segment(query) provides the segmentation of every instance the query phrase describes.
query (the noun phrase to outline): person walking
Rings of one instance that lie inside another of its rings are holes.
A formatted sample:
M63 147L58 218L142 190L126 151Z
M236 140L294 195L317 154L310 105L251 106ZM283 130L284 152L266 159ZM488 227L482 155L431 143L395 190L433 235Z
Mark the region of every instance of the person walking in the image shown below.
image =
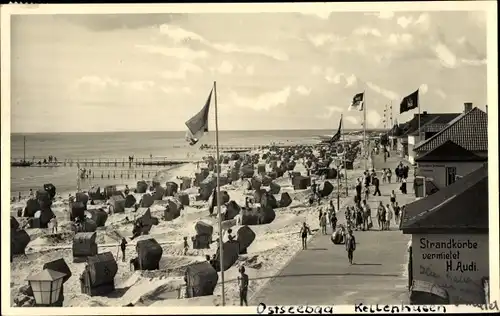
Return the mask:
M400 212L401 210L398 204L398 202L395 202L394 207L394 214L395 222L396 226L399 226L400 220Z
M355 188L356 192L356 196L360 201L361 197L362 189L362 184L360 180L358 178L357 183Z
M325 235L327 234L326 228L327 224L327 218L326 213L323 213L320 219L320 225L322 233Z
M378 196L381 196L380 188L379 187L380 183L378 178L375 175L373 179L373 184L375 188L374 193L373 195L376 196L378 192Z
M394 205L396 202L396 195L394 190L393 189L390 195L390 201L392 206L394 206Z
M386 206L386 213L385 220L386 230L390 230L390 223L393 217L393 213L390 205L388 203Z
M352 232L352 230L348 229L345 239L346 250L348 255L348 260L351 265L353 264L353 255L356 248L356 241L354 236Z
M363 230L368 230L372 227L370 227L371 217L371 210L369 206L366 202L366 200L363 200Z
M242 266L239 268L240 276L238 276L239 291L240 299L240 306L243 306L244 303L246 307L247 305L248 307L247 296L248 292L249 278L247 274L245 272L245 268L246 267Z
M346 223L348 226L351 219L351 213L350 208L351 207L347 206L345 212L345 217Z
M332 233L335 232L337 224L338 218L337 220L336 214L337 213L333 212L330 217L330 222L332 229Z
M400 191L401 189L402 194L407 194L407 185L406 178L402 178L401 182L402 181L400 188Z
M368 200L370 195L370 191L369 186L367 186L365 187L364 198L366 200Z
M387 179L388 183L391 183L392 172L390 168L385 169L387 170Z
M383 222L382 218L386 215L384 214L383 213L383 209L384 209L382 201L381 200L377 209L377 216L378 226L380 230L383 230Z
M122 253L122 262L126 262L126 250L127 242L125 238L122 238L120 246Z
M385 183L387 182L387 175L386 168L383 168L382 173L382 182Z
M300 231L300 235L302 240L302 248L303 250L307 249L307 237L312 234L310 229L307 225L305 221Z

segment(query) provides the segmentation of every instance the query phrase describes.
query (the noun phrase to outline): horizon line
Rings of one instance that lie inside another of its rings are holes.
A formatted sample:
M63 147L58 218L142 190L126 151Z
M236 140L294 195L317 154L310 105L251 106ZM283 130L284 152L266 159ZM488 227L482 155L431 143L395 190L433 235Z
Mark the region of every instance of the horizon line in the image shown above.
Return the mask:
M80 131L76 132L72 131L64 131L42 132L11 132L10 135L29 134L86 134L109 133L143 133L166 132L176 132L180 133L183 132L187 132L184 130L121 130L117 131ZM254 132L277 131L326 131L331 130L327 128L321 129L298 129L266 129L258 130L260 129L248 130L231 130L229 129L219 130L219 132ZM379 128L367 128L366 131L373 130L388 130L391 128L385 128L381 127ZM363 130L363 128L344 128L347 130ZM212 130L207 133L213 133L216 131ZM337 129L331 129L333 133Z

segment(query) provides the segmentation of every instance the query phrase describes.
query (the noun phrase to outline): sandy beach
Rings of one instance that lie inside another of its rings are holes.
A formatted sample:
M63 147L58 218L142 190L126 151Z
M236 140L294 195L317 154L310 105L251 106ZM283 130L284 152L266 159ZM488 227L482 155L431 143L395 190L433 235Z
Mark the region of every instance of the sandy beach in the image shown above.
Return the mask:
M184 191L190 195L190 206L185 207L180 216L172 221L160 220L159 224L153 227L149 234L129 241L126 252L127 260L122 262L116 235L132 237L132 223L127 223L126 217L133 221L136 215L131 208L122 213L109 215L106 226L97 229L97 240L99 253L111 251L117 260L118 272L115 277L116 291L107 296L90 296L81 293L79 277L85 268L85 263L72 263L72 239L74 234L70 228L67 196L56 195L52 208L58 219L60 231L56 234L50 234L47 229L26 229L32 240L26 249L26 255L15 256L11 265L11 302L16 306L13 301L19 294L19 287L27 284L26 277L41 270L44 263L61 258L65 259L72 272L72 276L64 285L64 306L70 307L83 306L116 306L221 305L220 272L219 281L213 295L186 299L178 299L182 288L185 268L192 263L206 260L205 255L213 255L217 248L216 242L211 245L211 249L198 250L190 249L184 256L183 239L186 235L189 239L196 234L194 226L199 221L207 222L214 227L214 241L218 236L218 218L209 216L208 202L194 200L199 189L193 187ZM282 192L288 192L293 201L290 206L276 209L276 219L270 224L250 226L257 236L245 255L240 255L237 261L229 270L225 271L225 283L226 305L239 305L239 297L237 280L239 266L245 266L250 279L249 290L249 298L286 265L289 260L301 249L299 234L300 226L306 221L315 235L319 232L318 212L320 207L315 203L311 208L307 200L311 193L311 187L304 190L294 190L290 179L286 175L273 181L281 186L280 194L275 195L278 200ZM159 271L131 271L129 259L135 257L135 243L142 238L153 238L162 245L163 253ZM168 181L178 181L178 177L192 177L202 164L189 163L159 173L155 179L163 185ZM343 206L346 202L351 203L356 179L363 173L364 167L357 157L354 163L354 169L347 172L349 196L345 198L345 180L342 180L339 216L343 216ZM246 196L252 196L253 190L247 190L247 180L239 180L222 187L239 206L244 205ZM165 201L156 201L150 209L153 216L162 218ZM325 207L329 200L333 200L336 208L337 180L328 180L335 186L335 190L322 203L321 207ZM25 201L12 203L10 215L17 216L17 209L25 207ZM306 168L298 162L294 171L306 175ZM234 162L230 160L230 164L221 164L221 170L224 174ZM96 209L104 206L96 201L96 205L89 205L87 209ZM142 194L133 193L139 202ZM128 185L135 188L135 180ZM232 231L236 231L240 226L234 226ZM18 219L22 226L24 219ZM320 184L323 180L318 179L316 183Z

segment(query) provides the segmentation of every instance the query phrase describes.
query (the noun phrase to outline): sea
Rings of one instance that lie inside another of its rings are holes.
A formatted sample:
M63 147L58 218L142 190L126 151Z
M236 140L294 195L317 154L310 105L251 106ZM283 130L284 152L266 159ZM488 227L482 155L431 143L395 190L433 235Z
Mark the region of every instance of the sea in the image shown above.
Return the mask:
M129 156L134 156L135 160L151 160L172 160L191 161L199 159L212 153L199 149L202 144L215 145L215 133L209 131L196 146L190 146L185 139L185 132L154 132L110 132L64 133L11 134L11 160L22 160L25 153L26 160L40 161L51 156L56 157L58 161L83 159L127 161ZM10 189L12 196L17 197L20 192L23 197L28 194L30 189L37 190L47 183L52 183L57 189L58 193L74 192L77 188L78 169L75 162L72 166L44 167L11 167L11 184ZM275 130L271 131L219 131L219 146L260 146L272 144L310 144L319 143L319 136L332 135L332 130ZM93 185L121 185L133 183L143 178L147 180L151 179L156 173L168 171L169 167L131 167L127 164L120 164L116 167L86 167L91 170L95 177L79 181L80 188L84 190Z

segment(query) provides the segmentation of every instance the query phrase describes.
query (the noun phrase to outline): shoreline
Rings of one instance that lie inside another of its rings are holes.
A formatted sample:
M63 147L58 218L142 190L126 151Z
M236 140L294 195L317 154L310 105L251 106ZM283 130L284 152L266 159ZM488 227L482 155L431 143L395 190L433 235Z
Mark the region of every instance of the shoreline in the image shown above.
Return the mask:
M183 256L182 237L194 235L194 224L201 220L212 224L216 232L218 227L217 219L209 217L206 202L196 202L192 200L191 205L184 210L179 218L169 222L161 221L159 225L154 226L148 238L154 238L162 245L163 253L162 259L172 264L161 265L173 271L165 276L164 267L156 271L129 271L128 262L117 261L119 271L115 278L117 289L124 284L131 284L124 298L114 299L103 297L87 297L80 293L79 284L74 280L65 285L65 306L82 306L86 304L104 306L122 306L130 303L145 306L172 306L182 304L183 301L192 302L209 300L204 304L220 305L221 285L217 284L213 295L188 299L177 299L175 294L183 284L177 275L187 264L205 260L204 255L212 254L217 246L212 244L212 249L200 250L191 249ZM313 231L318 229L318 205L310 207L305 199L311 192L311 188L294 191L287 176L275 180L281 187L281 192L289 192L293 201L289 207L276 209L276 219L269 224L250 226L257 236L249 248L247 255L240 255L238 260L225 274L225 288L227 305L238 305L237 270L239 266L246 266L251 280L249 295L253 296L268 282L274 278L301 249L299 237L295 238L303 221L307 222ZM26 258L17 258L11 266L11 280L21 280L28 270L39 270L43 263L57 258L71 256L71 242L67 240L54 246L43 232L28 231L33 239L28 246ZM110 215L104 230L97 230L99 252L110 251L114 254L119 243L111 239L109 234L115 231L125 236L130 233L123 221L126 215L130 216L130 212ZM147 182L157 178L162 183L180 177L193 176L196 171L196 163L189 163L161 170L157 177L150 177ZM341 212L352 197L354 182L358 175L363 173L362 159L359 153L354 162L355 170L348 170L348 185L350 196L345 196L345 181L341 181L340 209L335 211ZM244 199L253 193L246 190L246 181L239 180L222 188L240 205L244 205ZM67 202L64 196L65 192L61 192L60 199L53 211L66 212ZM73 272L73 280L79 273L83 266L68 262ZM161 214L161 205L152 205L151 211L155 217ZM328 200L336 200L335 191L328 197L324 198L321 207L325 207ZM130 241L127 252L135 254L134 243ZM299 162L294 170L304 174L304 167ZM132 190L140 179L135 179L127 183ZM11 292L15 293L20 283L16 282L11 287ZM160 289L161 294L152 298L150 294ZM221 165L222 172L231 165ZM329 180L335 187L337 182L333 180ZM150 286L146 286L145 282L154 282ZM124 188L125 183L117 187L117 189ZM239 226L233 226L232 230L237 230ZM320 232L316 231L310 239ZM64 219L59 222L63 225Z

